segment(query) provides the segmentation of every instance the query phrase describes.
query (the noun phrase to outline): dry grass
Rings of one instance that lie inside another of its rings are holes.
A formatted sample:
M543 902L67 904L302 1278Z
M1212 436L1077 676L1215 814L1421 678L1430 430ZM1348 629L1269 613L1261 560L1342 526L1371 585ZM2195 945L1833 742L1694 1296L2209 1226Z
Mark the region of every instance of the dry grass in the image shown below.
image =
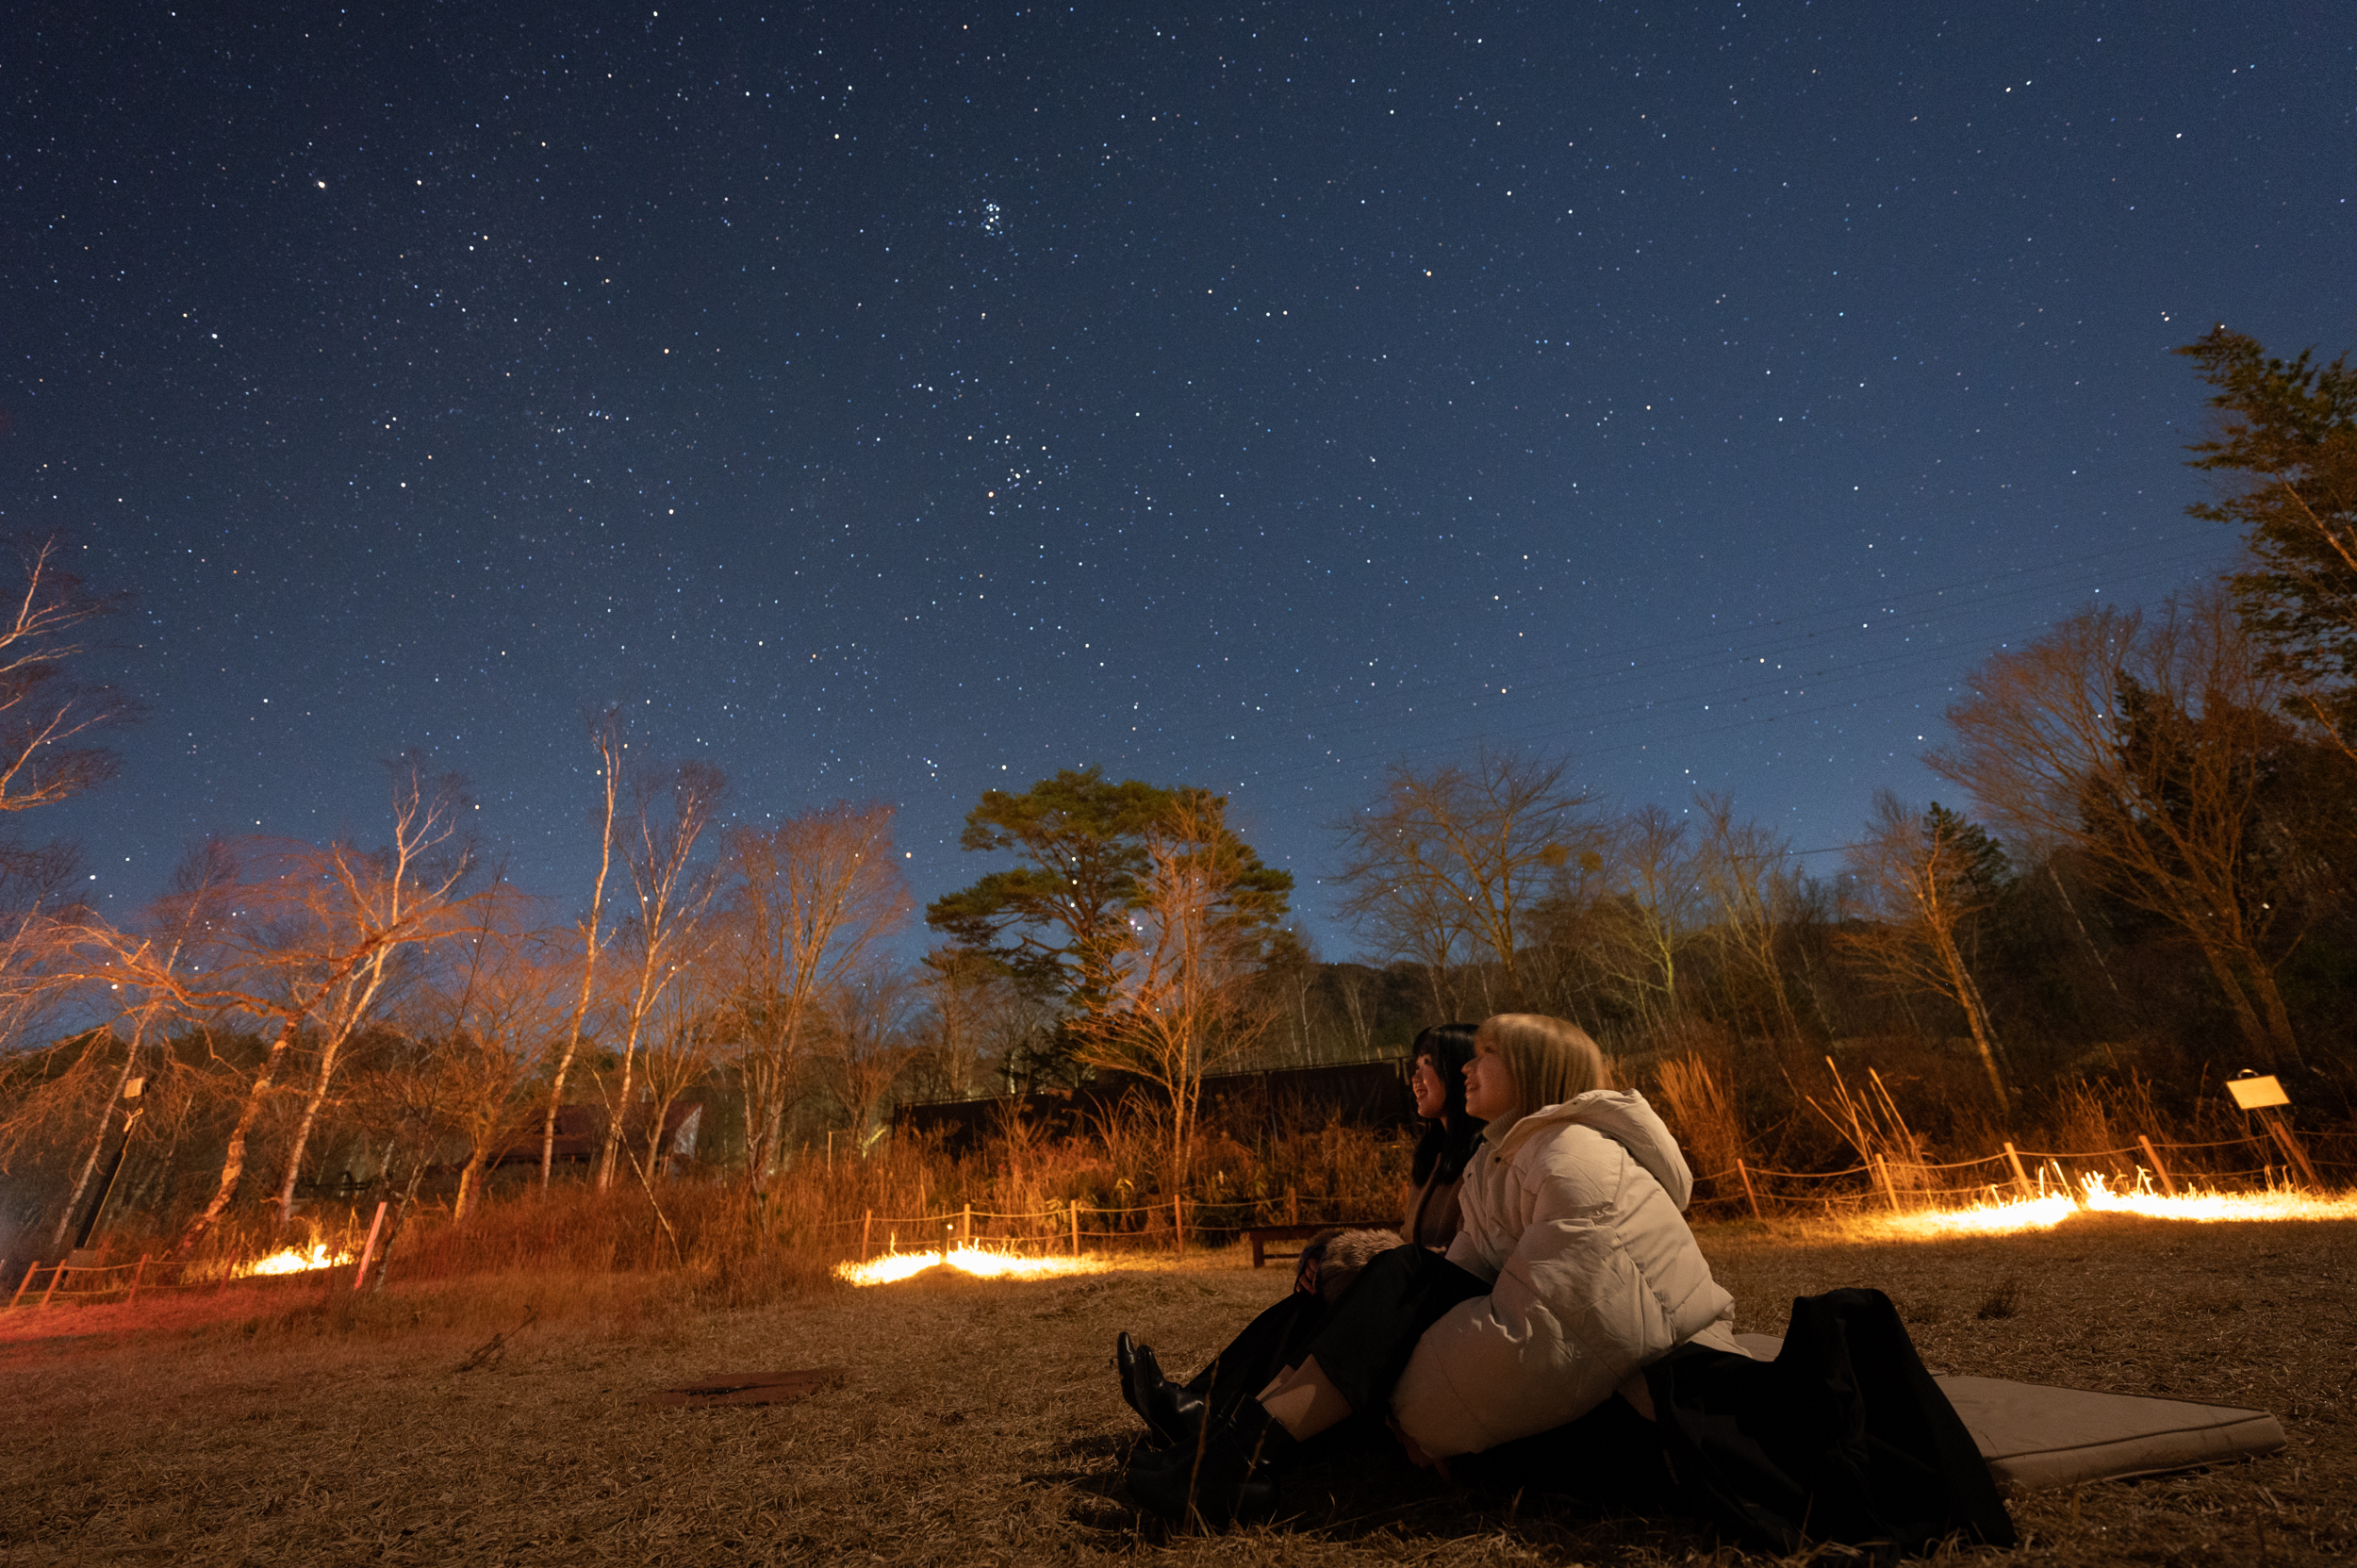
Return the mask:
M729 1306L684 1275L556 1273L429 1282L357 1298L287 1283L156 1303L0 1316L0 1562L1014 1562L1118 1560L1242 1564L1749 1561L1680 1524L1478 1505L1375 1446L1347 1446L1289 1478L1294 1521L1209 1541L1141 1527L1118 1495L1118 1463L1138 1431L1114 1392L1108 1349L1116 1329L1139 1330L1175 1366L1190 1366L1284 1286L1285 1275L1221 1254L1052 1282L939 1280L858 1291L815 1281L756 1305ZM1891 1292L1935 1368L2265 1407L2282 1416L2292 1444L2283 1455L2209 1474L2101 1485L2017 1500L2021 1562L2347 1561L2357 1549L2357 1451L2348 1391L2357 1223L2210 1225L2081 1215L2050 1233L1925 1243L1874 1242L1820 1226L1725 1226L1703 1236L1750 1329L1777 1330L1791 1296L1858 1282ZM639 1395L717 1372L833 1364L855 1368L851 1380L794 1406L651 1411ZM1999 1293L2012 1296L2006 1315L1980 1314ZM475 1352L533 1314L494 1354Z

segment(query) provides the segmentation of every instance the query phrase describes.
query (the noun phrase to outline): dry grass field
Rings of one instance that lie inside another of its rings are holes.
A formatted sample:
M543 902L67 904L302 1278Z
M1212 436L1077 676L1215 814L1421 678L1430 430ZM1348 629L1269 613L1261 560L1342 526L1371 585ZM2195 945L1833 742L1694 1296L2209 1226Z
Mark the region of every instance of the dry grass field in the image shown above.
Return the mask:
M1025 1282L952 1278L867 1288L824 1285L775 1305L732 1309L699 1302L671 1281L636 1276L476 1279L358 1297L293 1282L128 1308L24 1310L0 1317L0 1563L590 1563L1215 1561L1225 1564L1731 1563L1753 1560L1676 1522L1474 1504L1371 1442L1346 1438L1288 1479L1290 1521L1215 1539L1170 1535L1135 1518L1118 1493L1119 1465L1138 1428L1117 1397L1108 1354L1114 1331L1131 1328L1184 1369L1287 1284L1287 1276L1218 1254L1171 1264L1140 1260L1095 1276ZM1702 1236L1749 1329L1778 1331L1790 1296L1844 1284L1877 1284L1897 1298L1933 1368L2262 1407L2282 1417L2291 1446L2278 1456L2205 1474L2103 1484L2016 1499L2020 1550L1961 1555L2030 1563L2346 1562L2357 1557L2357 1447L2349 1387L2357 1373L2357 1223L2190 1224L2084 1214L2045 1234L1905 1245L1820 1228L1713 1227ZM823 1365L849 1368L847 1379L797 1404L763 1408L647 1408L644 1395L717 1373Z

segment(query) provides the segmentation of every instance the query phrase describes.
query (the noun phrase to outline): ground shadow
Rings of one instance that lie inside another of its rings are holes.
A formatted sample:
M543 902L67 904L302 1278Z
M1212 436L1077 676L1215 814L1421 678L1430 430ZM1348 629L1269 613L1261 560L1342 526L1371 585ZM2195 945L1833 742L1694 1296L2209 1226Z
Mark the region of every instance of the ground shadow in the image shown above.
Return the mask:
M1253 1527L1272 1533L1309 1536L1336 1543L1452 1541L1478 1535L1502 1536L1531 1548L1597 1556L1639 1548L1678 1555L1690 1551L1708 1556L1722 1545L1715 1531L1675 1521L1610 1512L1574 1497L1525 1494L1493 1495L1466 1489L1411 1464L1392 1435L1377 1423L1353 1420L1312 1442L1281 1481L1282 1510L1275 1519ZM1129 1459L1144 1444L1143 1433L1133 1438L1093 1436L1067 1444L1068 1468L1049 1477L1072 1487L1072 1527L1100 1540L1114 1536L1158 1542L1187 1533L1133 1508L1121 1481Z

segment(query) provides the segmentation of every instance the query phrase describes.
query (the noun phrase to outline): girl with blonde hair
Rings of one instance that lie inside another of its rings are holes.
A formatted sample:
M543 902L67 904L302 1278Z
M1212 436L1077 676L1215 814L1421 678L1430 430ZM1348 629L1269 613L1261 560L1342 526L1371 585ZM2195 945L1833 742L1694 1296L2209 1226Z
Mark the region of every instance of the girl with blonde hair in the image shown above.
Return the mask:
M1756 1361L1733 1338L1733 1298L1717 1284L1684 1218L1694 1180L1668 1130L1639 1093L1610 1088L1604 1057L1584 1031L1558 1017L1514 1013L1484 1021L1465 1068L1465 1112L1486 1123L1459 1191L1459 1226L1443 1257L1409 1246L1376 1255L1324 1317L1299 1362L1229 1411L1203 1411L1168 1449L1134 1460L1125 1479L1134 1500L1162 1515L1218 1522L1277 1507L1276 1477L1305 1443L1356 1412L1386 1417L1410 1458L1472 1484L1572 1493L1609 1506L1674 1508L1706 1515L1749 1540L1792 1551L1810 1537L1924 1546L1956 1530L2009 1546L2013 1530L1970 1436L1915 1356L1887 1296L1849 1290L1796 1301L1786 1346L1772 1362Z
M1545 1431L1586 1414L1650 1360L1703 1335L1730 1350L1731 1297L1715 1284L1680 1215L1692 1182L1673 1138L1638 1094L1609 1089L1602 1053L1576 1025L1539 1015L1497 1015L1479 1026L1465 1070L1465 1112L1486 1124L1459 1188L1459 1227L1444 1256L1405 1246L1374 1257L1329 1312L1297 1364L1230 1412L1208 1412L1195 1439L1131 1464L1127 1486L1141 1505L1175 1518L1195 1513L1216 1521L1275 1506L1274 1477L1298 1445L1356 1411L1390 1415L1413 1457L1445 1458Z

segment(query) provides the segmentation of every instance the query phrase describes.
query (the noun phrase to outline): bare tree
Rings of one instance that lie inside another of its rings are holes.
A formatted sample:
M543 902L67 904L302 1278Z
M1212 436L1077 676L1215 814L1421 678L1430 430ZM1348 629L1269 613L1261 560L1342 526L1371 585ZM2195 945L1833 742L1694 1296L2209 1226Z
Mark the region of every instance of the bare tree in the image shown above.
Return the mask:
M602 787L600 862L588 911L580 923L581 965L579 986L564 1043L552 1072L542 1128L540 1184L547 1188L552 1176L557 1124L569 1078L580 1047L583 1032L595 993L598 964L603 942L603 907L615 848L623 750L618 711L610 707L590 718L590 740L599 756L598 777Z
M91 957L88 971L131 1031L108 1098L100 1108L97 1131L60 1214L56 1239L60 1246L100 1163L113 1109L120 1105L135 1115L125 1103L151 1038L161 1037L173 1017L192 963L202 962L207 931L221 923L236 885L236 863L209 843L184 859L137 933L120 932L85 911L70 921L50 921L37 914L18 923L14 934L31 941L44 925L51 947L70 940ZM56 1117L57 1109L43 1104L40 1111L44 1119Z
M344 969L344 954L353 961L307 1010L317 1029L317 1065L295 1123L278 1195L282 1225L292 1217L300 1170L310 1134L334 1082L344 1048L366 1023L406 956L462 929L468 915L457 890L472 870L473 859L464 825L470 805L455 774L428 777L421 755L414 751L391 764L394 834L390 846L368 855L338 843L307 860L303 924L322 945L307 952L298 948L294 962L316 973L321 968Z
M2263 807L2280 757L2292 738L2280 713L2283 683L2262 664L2229 600L2216 589L2168 601L2151 615L2108 607L2080 611L2028 646L1995 655L1972 675L1971 695L1947 712L1955 739L1926 756L1931 767L1968 789L2001 824L2036 843L2070 846L2088 874L2118 898L2177 927L2200 951L2250 1048L2263 1058L2299 1064L2299 1051L2274 974L2292 946L2277 933L2298 912L2296 854Z
M124 605L124 597L96 595L67 564L69 552L58 535L13 537L8 541L19 569L7 598L0 600L0 817L68 800L113 776L116 759L92 732L135 717L135 705L114 691L78 679L73 667L85 656L93 624ZM0 1051L13 1050L35 1039L45 1045L52 1005L90 982L87 935L100 924L78 905L78 852L71 844L31 844L11 829L0 830Z
M1341 905L1380 958L1407 960L1425 968L1441 1012L1459 1011L1452 980L1456 966L1475 954L1498 966L1503 1004L1521 999L1519 969L1531 907L1545 891L1549 875L1599 840L1598 826L1583 815L1589 797L1566 783L1567 764L1484 747L1469 764L1445 763L1419 772L1402 762L1390 767L1383 793L1374 803L1339 824L1346 859L1337 880L1348 890Z
M789 818L767 832L743 828L730 839L730 1012L741 1056L748 1181L755 1192L764 1191L782 1156L784 1124L812 1025L825 999L857 974L873 949L904 921L913 904L892 849L893 809L881 803L840 803Z
M638 1050L646 1026L684 967L701 960L715 934L705 919L721 882L716 870L693 863L697 845L727 790L724 775L707 764L689 762L678 767L667 791L651 779L635 784L633 826L623 839L622 857L632 883L635 910L615 938L631 967L618 979L618 1014L622 1035L617 1091L609 1104L604 1147L596 1180L601 1191L612 1185L620 1160Z
M415 753L391 765L394 842L372 853L340 842L322 848L252 840L242 848L238 916L222 935L222 965L191 984L149 973L146 983L180 983L179 1002L193 1009L229 1008L274 1025L273 1036L247 1088L228 1142L216 1191L181 1237L180 1251L191 1250L226 1211L241 1184L250 1139L275 1089L281 1065L307 1025L313 1032L317 1060L289 1143L279 1197L282 1222L289 1216L305 1143L351 1040L370 1017L408 949L442 939L464 925L468 914L458 891L473 864L461 829L465 802L455 777L429 778Z
M371 1050L345 1091L346 1106L362 1126L383 1132L387 1142L377 1161L377 1182L395 1205L376 1256L389 1262L424 1178L452 1140L463 1136L466 1099L474 1087L465 1073L453 1073L438 1040L429 1034L404 1030L377 1031ZM374 1276L374 1288L382 1291L388 1270L381 1263Z
M908 1032L917 1006L917 990L896 966L873 965L835 988L826 997L827 1068L832 1090L849 1121L853 1145L863 1156L889 1128L886 1113L891 1093L906 1072L914 1053Z
M1993 903L2001 857L1984 831L1937 805L1920 815L1887 789L1877 792L1865 836L1845 857L1867 918L1843 930L1841 944L1892 977L1931 989L1960 1006L1993 1091L2002 1105L2009 1099L1993 1027L1959 940L1970 921Z
M1132 900L1132 942L1118 965L1113 1005L1094 1020L1081 1037L1080 1055L1090 1066L1133 1073L1154 1086L1162 1100L1170 1190L1185 1190L1203 1077L1250 1049L1274 1020L1277 1004L1257 981L1260 966L1284 913L1284 894L1267 888L1257 856L1225 824L1225 800L1198 790L1178 790L1172 806L1146 834L1146 864Z
M487 1164L529 1127L536 1074L564 1039L572 970L560 933L534 927L532 902L504 889L480 906L478 921L453 940L451 959L435 984L422 991L412 1031L430 1049L430 1060L422 1065L441 1081L433 1098L444 1111L441 1118L466 1147L452 1217L463 1220L479 1201Z
M924 1055L925 1075L945 1098L970 1098L983 1090L985 1062L1000 1043L1006 1015L1012 1011L1044 1012L1042 1004L1025 999L1002 966L987 954L954 946L941 946L924 955L916 983L930 1005L926 1031L930 1037Z
M1605 858L1609 894L1596 905L1590 959L1608 989L1650 1025L1674 1018L1681 1006L1679 966L1691 945L1705 903L1702 879L1689 837L1689 823L1650 802L1615 823Z
M1757 823L1737 820L1729 797L1706 791L1695 797L1695 813L1702 828L1695 867L1699 890L1713 918L1708 933L1721 951L1722 970L1749 978L1765 988L1774 1009L1774 1021L1788 1038L1798 1039L1802 1030L1785 981L1778 942L1798 900L1801 878L1787 841Z
M708 1079L719 1056L719 1031L726 1014L716 1005L722 977L708 949L701 961L683 966L662 1000L643 1048L646 1114L644 1159L636 1162L639 1176L652 1198L652 1180L665 1171L670 1151L666 1147L667 1129L673 1105Z
M121 607L122 600L95 595L68 566L61 538L52 536L14 541L19 571L13 598L0 607L0 813L18 812L70 798L113 776L116 758L94 741L92 731L133 716L133 704L108 688L88 685L73 677L69 665L88 652L85 638L97 619Z

